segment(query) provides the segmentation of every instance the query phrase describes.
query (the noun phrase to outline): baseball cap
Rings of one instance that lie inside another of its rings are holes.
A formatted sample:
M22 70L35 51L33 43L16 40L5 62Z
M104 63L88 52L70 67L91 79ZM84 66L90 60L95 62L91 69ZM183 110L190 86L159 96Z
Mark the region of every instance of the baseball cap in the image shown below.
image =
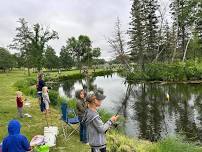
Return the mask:
M104 100L106 97L106 96L102 94L102 93L98 91L94 92L95 91L91 91L87 93L87 95L86 100L90 102L91 101L94 99L100 100Z
M95 93L96 99L99 100L103 100L107 97L106 96L102 94L104 93L98 91L96 92Z

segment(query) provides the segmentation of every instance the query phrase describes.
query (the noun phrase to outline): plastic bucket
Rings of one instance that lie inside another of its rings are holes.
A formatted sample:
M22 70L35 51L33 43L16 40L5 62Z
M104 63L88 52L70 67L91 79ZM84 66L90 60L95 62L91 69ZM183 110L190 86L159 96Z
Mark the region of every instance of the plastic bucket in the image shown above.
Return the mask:
M44 127L44 132L51 132L57 136L59 134L58 127L52 126L48 127Z
M56 145L56 136L53 134L49 132L44 132L45 139L44 139L46 144L50 147L52 147Z

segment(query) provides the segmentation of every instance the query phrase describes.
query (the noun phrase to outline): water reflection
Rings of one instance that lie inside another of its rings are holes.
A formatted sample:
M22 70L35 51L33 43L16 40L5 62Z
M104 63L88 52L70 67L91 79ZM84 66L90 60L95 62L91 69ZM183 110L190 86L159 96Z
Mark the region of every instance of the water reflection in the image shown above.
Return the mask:
M187 139L197 141L202 141L202 99L202 86L197 84L193 85L187 84L157 84L153 83L129 84L123 83L126 81L117 75L113 75L112 77L98 77L90 80L90 84L88 84L91 88L95 85L104 89L104 93L108 96L107 97L103 104L102 108L104 108L115 114L119 113L125 117L124 127L126 134L153 141L157 141L159 139L168 135L172 135L178 133L184 135ZM74 95L75 90L84 86L85 82L79 80L74 81L70 81L61 83L60 89L60 93L63 93L71 97ZM170 96L169 102L166 97L167 92Z

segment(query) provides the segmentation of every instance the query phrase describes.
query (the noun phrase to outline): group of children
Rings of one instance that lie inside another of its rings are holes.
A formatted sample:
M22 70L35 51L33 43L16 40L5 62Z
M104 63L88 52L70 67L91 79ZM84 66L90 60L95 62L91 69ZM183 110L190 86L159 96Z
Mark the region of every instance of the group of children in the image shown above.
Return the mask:
M80 122L80 141L86 144L87 144L88 142L91 147L91 152L106 152L106 143L105 134L106 132L118 118L120 116L112 116L111 119L104 123L102 121L97 110L101 105L106 96L104 95L102 90L98 90L94 92L93 91L89 92L85 97L85 92L82 88L81 90L76 91L77 105L77 109Z
M47 115L49 111L49 107L50 101L48 93L48 87L44 86L42 89L42 92L40 96L39 94L39 102L41 111L45 113ZM23 103L25 100L21 91L17 91L16 94L16 100L17 108L18 116L21 118L25 117L23 115Z
M97 110L101 105L106 96L104 95L102 90L92 91L87 93L83 89L76 91L75 96L77 99L77 113L79 118L80 124L80 141L85 144L89 144L91 147L91 152L106 152L106 143L105 134L106 132L118 118L118 116L112 116L111 119L104 123L102 121ZM20 134L20 130L21 126L17 120L11 120L8 125L8 131L9 135L3 140L2 147L2 152L25 152L30 150L29 142L26 137ZM41 75L40 74L38 78L37 89L37 93L39 98L40 106L41 111L47 114L49 111L49 106L50 100L48 94L48 88L46 87ZM23 116L23 100L22 92L17 91L16 95L17 109L19 117L22 118Z

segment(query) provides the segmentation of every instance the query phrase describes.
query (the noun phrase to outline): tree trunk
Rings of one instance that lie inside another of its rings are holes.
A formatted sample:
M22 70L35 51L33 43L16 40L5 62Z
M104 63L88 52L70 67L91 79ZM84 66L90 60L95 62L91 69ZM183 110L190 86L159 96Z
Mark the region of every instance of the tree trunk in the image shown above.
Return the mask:
M30 76L30 68L28 66L28 76Z

